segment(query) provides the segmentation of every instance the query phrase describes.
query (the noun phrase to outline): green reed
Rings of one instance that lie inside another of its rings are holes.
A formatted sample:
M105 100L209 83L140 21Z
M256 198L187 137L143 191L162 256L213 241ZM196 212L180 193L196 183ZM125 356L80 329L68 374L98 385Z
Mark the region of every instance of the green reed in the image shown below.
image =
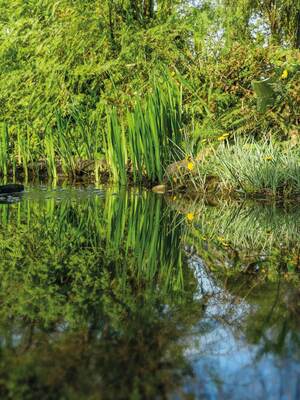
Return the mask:
M146 101L138 101L133 112L127 114L128 138L129 156L132 162L133 173L134 181L141 181L143 176L152 181L162 180L165 169L169 163L175 160L182 141L182 136L181 132L182 122L181 92L176 86L168 83L165 87L155 87L152 93L147 97Z
M8 127L6 124L2 123L0 129L1 129L0 136L0 173L5 177L6 177L8 173L9 163L9 136Z
M55 138L52 130L51 129L47 129L44 141L45 151L44 149L47 166L48 176L54 179L55 181L57 178L57 171L55 145Z
M73 177L84 174L94 175L96 182L100 181L100 172L102 168L107 168L113 182L123 185L127 183L129 174L135 183L140 183L145 179L150 182L154 182L162 180L166 168L169 163L175 160L182 141L182 98L181 90L173 83L166 79L164 83L154 84L151 92L144 100L137 99L133 110L127 109L123 110L100 103L97 110L88 110L82 107L74 107L67 112L63 112L58 109L39 133L33 132L29 126L13 128L11 144L9 150L8 137L8 128L3 126L1 133L1 164L2 172L6 175L10 165L15 172L16 164L24 170L26 180L33 171L37 174L46 167L49 178L56 179L59 171L68 176ZM10 150L10 159L7 151Z
M107 111L107 131L104 136L106 159L110 168L114 182L122 184L126 184L127 180L127 149L124 128L120 123L117 114L116 110L114 108Z
M28 180L29 172L29 166L32 170L36 169L35 173L38 175L37 164L38 160L34 159L32 144L30 138L30 130L27 126L22 128L18 125L17 134L17 155L18 165L23 167L26 182Z
M76 176L76 155L80 156L77 143L77 139L74 135L74 132L71 123L70 117L66 117L58 110L55 115L56 121L55 133L56 137L56 150L58 154L61 164L62 170L66 175Z

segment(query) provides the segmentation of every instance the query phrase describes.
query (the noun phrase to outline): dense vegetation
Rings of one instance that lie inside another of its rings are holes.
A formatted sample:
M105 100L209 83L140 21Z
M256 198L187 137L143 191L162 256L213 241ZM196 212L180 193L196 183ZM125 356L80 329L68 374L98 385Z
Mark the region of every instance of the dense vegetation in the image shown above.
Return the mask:
M102 171L109 171L113 180L126 183L129 172L135 182L161 180L165 169L170 162L188 155L196 156L204 145L217 143L219 138L228 140L241 135L258 139L272 137L277 140L291 140L293 144L297 143L299 131L300 69L300 2L292 0L218 0L189 1L185 0L104 1L64 0L57 3L49 0L10 1L1 0L0 5L0 113L1 129L0 166L2 175L21 172L28 174L46 173L54 178L61 173L73 176L80 174L94 175L98 181Z

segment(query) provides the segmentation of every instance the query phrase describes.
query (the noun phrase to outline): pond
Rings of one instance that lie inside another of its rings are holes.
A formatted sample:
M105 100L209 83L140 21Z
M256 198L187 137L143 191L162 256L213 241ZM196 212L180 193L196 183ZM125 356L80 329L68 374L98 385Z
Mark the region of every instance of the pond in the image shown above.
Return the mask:
M190 200L176 196L165 197L136 189L124 191L113 188L31 186L21 196L0 199L0 270L1 278L0 301L0 399L231 399L300 399L300 247L299 242L300 210L293 206L243 202Z

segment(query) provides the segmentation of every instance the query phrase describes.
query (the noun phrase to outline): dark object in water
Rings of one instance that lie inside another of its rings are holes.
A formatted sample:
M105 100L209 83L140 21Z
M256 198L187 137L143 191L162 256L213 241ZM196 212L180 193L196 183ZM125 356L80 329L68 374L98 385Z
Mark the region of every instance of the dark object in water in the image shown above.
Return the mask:
M3 194L8 194L19 193L24 191L24 186L20 184L6 184L8 185L4 185L0 186L0 195Z

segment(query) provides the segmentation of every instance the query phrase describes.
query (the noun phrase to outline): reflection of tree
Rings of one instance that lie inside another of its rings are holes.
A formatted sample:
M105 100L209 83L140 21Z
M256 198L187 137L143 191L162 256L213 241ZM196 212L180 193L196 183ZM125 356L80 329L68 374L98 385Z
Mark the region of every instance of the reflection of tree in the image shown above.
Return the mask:
M300 325L299 308L299 289L292 287L279 278L277 282L268 284L260 288L260 292L252 293L252 298L248 300L251 304L255 306L255 311L248 316L245 331L249 342L258 344L260 348L259 356L270 353L285 357L290 356L300 359L300 336L299 329Z
M257 359L268 353L280 357L292 357L299 360L300 356L299 284L299 245L297 241L299 229L299 211L294 208L277 208L271 205L254 206L250 204L232 205L228 203L225 208L203 207L194 224L190 227L185 239L186 243L194 248L214 280L214 284L221 288L227 294L223 308L230 308L230 302L234 301L233 310L243 302L249 306L234 320L230 319L230 313L226 313L220 322L223 326L232 327L232 334L246 339L249 344L257 346ZM193 211L197 216L197 207Z
M191 373L184 356L184 337L192 325L201 317L202 309L198 301L193 299L195 280L189 269L185 268L181 259L180 242L181 228L174 213L165 208L160 198L125 195L121 199L106 198L104 204L98 199L75 203L67 200L58 204L50 201L50 205L32 203L15 205L11 210L9 218L3 221L0 239L4 257L0 261L1 284L0 339L1 354L0 375L0 394L2 398L41 398L45 399L70 398L78 399L119 398L166 398L169 393L180 387L184 375Z
M219 287L221 291L217 297L213 295L213 301L222 304L223 312L214 307L214 311L217 315L210 316L218 320L224 327L231 328L232 335L244 336L249 344L260 346L256 357L260 357L267 353L276 354L280 356L292 355L296 358L300 359L300 335L299 331L300 323L299 311L300 295L298 284L298 276L294 274L285 274L289 267L287 259L292 258L286 249L273 249L268 258L260 262L254 262L256 256L259 261L259 252L255 253L255 249L252 249L251 262L257 269L249 269L249 259L244 258L245 252L241 253L243 258L237 258L235 252L228 246L222 246L217 242L203 243L204 247L200 247L200 240L197 251L203 256L205 266L213 278L215 286ZM249 305L241 312L244 303ZM299 249L294 249L297 254Z
M221 399L224 393L240 394L239 389L230 385L226 369L220 369L212 356L233 358L240 350L240 345L247 349L253 349L257 360L248 357L243 368L255 374L263 354L284 358L287 354L299 359L299 295L297 274L288 275L293 283L284 278L286 271L297 270L299 248L290 249L288 245L271 246L261 259L261 248L244 248L246 234L238 245L234 245L224 234L221 220L222 233L218 234L216 220L208 220L214 229L211 234L199 230L199 225L189 222L187 234L183 236L182 218L163 203L163 198L138 193L124 194L104 198L90 197L84 201L73 201L67 197L59 203L53 200L36 202L30 201L10 206L10 213L4 212L0 232L0 244L3 256L0 260L1 285L0 290L0 394L2 398L91 399L168 398L174 393L183 398L194 391L204 398L212 386ZM185 258L181 252L182 236L187 244ZM227 209L226 219L233 222Z
M179 386L185 374L191 373L183 355L184 344L179 342L190 327L201 315L194 313L187 318L185 310L186 304L168 308L163 299L149 291L134 294L140 299L130 311L120 312L120 304L111 297L104 295L103 301L106 305L106 309L99 313L97 309L86 327L77 326L72 329L66 328L63 321L48 328L44 328L41 324L22 321L16 331L17 321L11 321L9 327L1 327L12 342L19 332L22 339L17 344L8 346L3 336L1 349L2 357L1 379L2 383L0 392L3 399L13 394L13 398L24 398L34 392L33 398L75 398L130 398L134 395L138 398L166 398L167 394ZM146 302L145 298L154 297L154 301Z

